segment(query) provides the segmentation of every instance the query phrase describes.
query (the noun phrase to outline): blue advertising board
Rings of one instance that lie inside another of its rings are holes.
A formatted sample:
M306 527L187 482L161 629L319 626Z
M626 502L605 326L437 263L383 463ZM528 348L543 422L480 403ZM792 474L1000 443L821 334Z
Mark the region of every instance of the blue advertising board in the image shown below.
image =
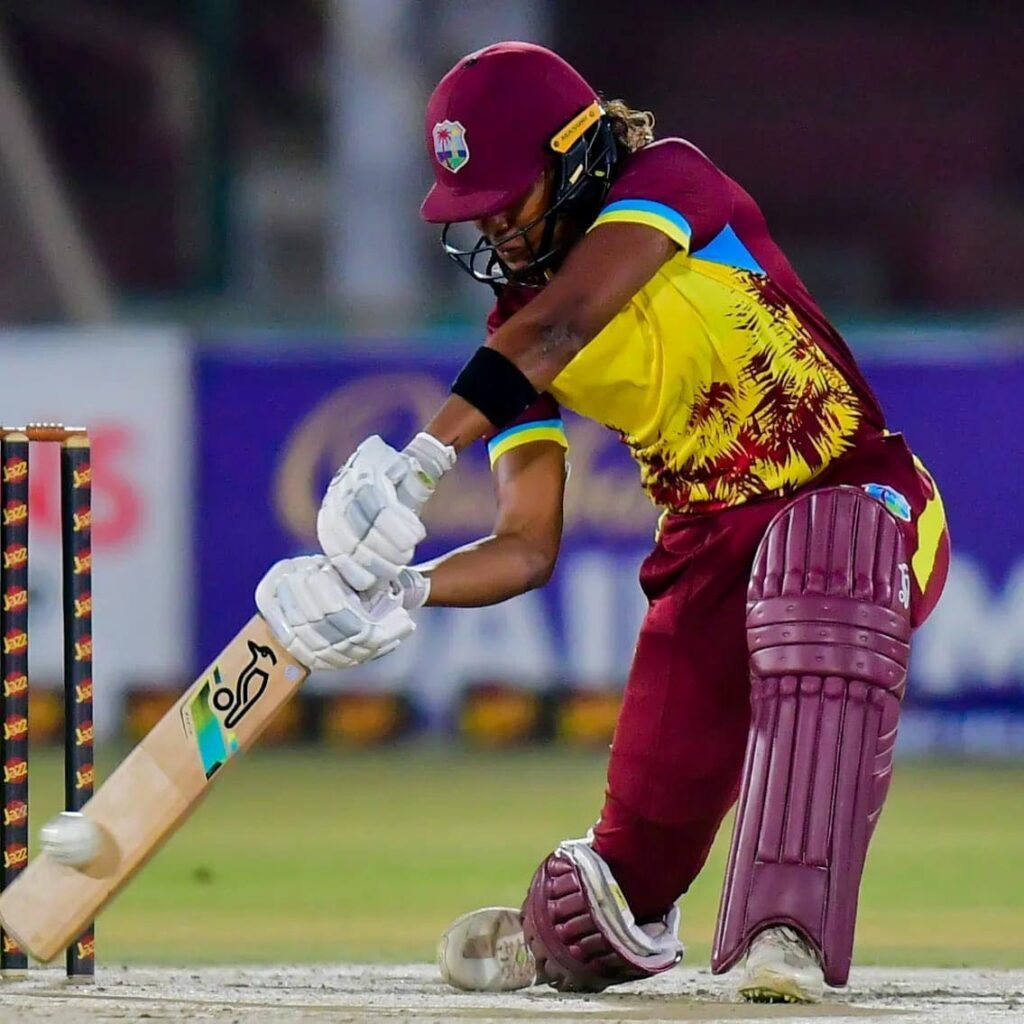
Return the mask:
M893 429L901 429L933 474L944 496L953 549L949 578L940 604L916 637L912 650L909 704L918 710L904 730L904 740L927 749L949 749L970 753L1024 752L1024 439L1024 356L992 355L980 361L966 355L937 362L869 362L865 368Z
M216 654L233 624L250 615L252 590L272 560L316 549L314 517L330 475L370 432L400 446L425 422L443 399L459 364L457 357L390 345L336 353L285 346L275 349L200 347L195 374L197 449L196 509L197 637L199 662ZM946 595L915 643L904 743L911 747L984 751L1024 747L1024 483L1020 471L1020 439L1024 431L1024 359L979 363L965 359L939 364L868 363L866 370L894 428L902 430L932 471L945 496L955 553ZM548 587L492 609L424 609L416 635L388 658L340 678L315 679L315 686L357 685L410 691L433 722L444 722L463 685L489 680L540 688L558 684L607 689L624 681L644 604L636 579L640 561L651 546L657 514L639 488L635 466L613 432L574 417L568 424L572 449L564 542L557 572ZM424 511L429 536L417 555L425 559L490 533L494 508L490 472L482 445L466 452Z

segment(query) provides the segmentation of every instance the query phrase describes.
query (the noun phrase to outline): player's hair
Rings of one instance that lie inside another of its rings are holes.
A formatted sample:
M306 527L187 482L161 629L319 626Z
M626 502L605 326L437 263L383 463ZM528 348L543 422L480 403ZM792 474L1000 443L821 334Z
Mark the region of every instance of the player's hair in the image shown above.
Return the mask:
M634 152L653 142L655 138L654 130L655 118L652 112L630 108L622 99L602 100L602 105L611 122L613 134L618 143L630 152Z

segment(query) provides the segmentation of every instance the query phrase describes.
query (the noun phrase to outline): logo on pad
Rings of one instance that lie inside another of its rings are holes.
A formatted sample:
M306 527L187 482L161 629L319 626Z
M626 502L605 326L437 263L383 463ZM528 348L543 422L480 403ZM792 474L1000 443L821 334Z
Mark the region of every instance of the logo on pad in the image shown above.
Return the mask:
M902 521L909 522L912 517L909 503L902 493L887 485L875 483L863 484L863 489L873 498L878 501L894 516Z
M466 165L470 157L464 125L457 121L444 120L435 124L432 134L435 154L439 163L455 174Z

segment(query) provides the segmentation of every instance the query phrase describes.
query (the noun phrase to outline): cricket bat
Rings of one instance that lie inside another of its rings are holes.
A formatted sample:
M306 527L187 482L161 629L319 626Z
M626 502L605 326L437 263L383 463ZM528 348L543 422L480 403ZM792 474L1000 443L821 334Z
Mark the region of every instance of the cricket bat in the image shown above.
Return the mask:
M308 675L308 670L283 649L259 614L254 616L86 803L82 812L99 827L102 839L99 855L81 868L62 865L44 853L34 858L16 881L0 895L0 925L21 947L39 961L49 962L78 937L94 917L108 903L186 819L235 755L251 746L274 715Z

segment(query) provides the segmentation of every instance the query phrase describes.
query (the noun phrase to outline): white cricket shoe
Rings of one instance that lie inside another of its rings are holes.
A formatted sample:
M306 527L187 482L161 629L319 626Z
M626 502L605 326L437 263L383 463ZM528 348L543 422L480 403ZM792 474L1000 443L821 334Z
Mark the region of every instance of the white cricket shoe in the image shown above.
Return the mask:
M816 1003L821 1001L824 988L823 973L816 954L812 948L796 930L787 926L775 926L758 933L750 943L742 975L737 988L738 998L750 1002Z
M505 907L489 907L472 911L460 917L447 928L440 939L437 956L441 977L446 983L464 990L495 992L525 988L535 983L536 971L534 959L526 944L519 910Z

